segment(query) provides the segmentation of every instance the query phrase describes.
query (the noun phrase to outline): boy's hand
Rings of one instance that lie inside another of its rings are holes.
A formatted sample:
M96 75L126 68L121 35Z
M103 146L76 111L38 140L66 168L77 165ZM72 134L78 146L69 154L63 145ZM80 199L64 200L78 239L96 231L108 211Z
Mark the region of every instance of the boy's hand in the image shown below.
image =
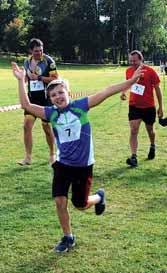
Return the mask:
M24 69L25 68L19 68L19 66L14 62L12 62L12 66L13 74L18 80L24 80L25 78L26 73Z
M135 71L132 77L133 80L136 81L138 80L136 79L143 78L144 74L144 69L142 69L142 65L138 67Z

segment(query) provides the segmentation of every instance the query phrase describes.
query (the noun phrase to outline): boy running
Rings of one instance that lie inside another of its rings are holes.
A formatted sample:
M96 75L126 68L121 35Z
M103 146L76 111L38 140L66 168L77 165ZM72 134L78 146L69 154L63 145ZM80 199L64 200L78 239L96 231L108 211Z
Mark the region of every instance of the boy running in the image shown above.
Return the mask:
M84 210L93 205L95 206L95 212L98 216L103 213L105 209L105 194L103 189L99 189L94 195L89 195L92 182L94 160L91 127L87 115L89 109L96 106L109 97L121 91L127 90L142 74L142 68L140 67L136 70L131 79L128 80L122 83L111 86L91 96L76 100L71 102L68 95L68 88L66 84L62 79L54 80L48 84L47 91L53 106L47 107L31 104L26 93L26 89L24 80L25 76L25 71L17 66L17 64L12 63L13 74L18 80L20 101L23 108L39 118L45 119L51 122L57 146L57 157L56 161L52 166L54 170L52 193L55 200L58 215L61 227L63 231L64 235L60 242L55 247L55 252L66 252L75 245L75 238L72 233L70 222L70 217L68 209L68 193L70 185L72 185L72 203L77 209Z

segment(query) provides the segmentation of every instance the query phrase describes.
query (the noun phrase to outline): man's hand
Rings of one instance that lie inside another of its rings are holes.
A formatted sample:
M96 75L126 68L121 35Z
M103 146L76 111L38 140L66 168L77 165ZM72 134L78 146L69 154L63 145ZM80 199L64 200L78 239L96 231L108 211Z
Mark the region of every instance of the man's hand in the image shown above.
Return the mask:
M158 117L158 118L162 118L163 116L163 110L160 106L157 111Z
M122 100L126 100L127 98L126 94L125 93L121 93L120 98Z
M38 75L34 73L33 73L28 70L27 74L28 74L29 79L34 80L38 80Z
M24 80L25 78L26 73L24 68L20 68L15 62L12 62L12 67L13 75L19 80Z

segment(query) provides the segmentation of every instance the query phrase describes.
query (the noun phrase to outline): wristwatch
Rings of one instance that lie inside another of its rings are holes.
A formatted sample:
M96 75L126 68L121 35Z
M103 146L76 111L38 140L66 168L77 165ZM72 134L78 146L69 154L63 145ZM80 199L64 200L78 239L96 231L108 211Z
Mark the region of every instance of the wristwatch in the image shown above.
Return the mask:
M38 81L42 81L42 76L39 75L38 77Z

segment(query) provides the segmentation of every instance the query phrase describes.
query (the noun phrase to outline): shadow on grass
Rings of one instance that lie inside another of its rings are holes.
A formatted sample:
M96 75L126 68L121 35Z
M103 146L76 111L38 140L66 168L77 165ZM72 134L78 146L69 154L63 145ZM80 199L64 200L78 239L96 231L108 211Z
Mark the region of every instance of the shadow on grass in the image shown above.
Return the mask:
M48 167L43 163L36 165L34 163L33 168L31 166L23 167L19 167L7 170L1 174L1 179L3 195L2 198L1 209L6 216L8 212L17 213L21 207L23 211L30 207L34 205L42 207L42 204L46 203L51 201L52 197L51 196L51 184L52 176L48 173L52 174L52 169ZM45 170L44 168L41 174L39 166L45 166L46 166L46 175L44 175ZM6 180L8 182L6 185ZM14 198L11 197L14 196ZM10 187L9 185L10 182Z
M61 264L60 261L62 260L63 264L64 262L65 264L67 259L67 263L70 258L70 255L74 255L71 253L57 254L55 254L52 249L48 254L48 250L45 250L45 253L42 253L40 249L39 252L37 255L37 256L32 258L32 255L30 260L25 262L26 263L18 263L14 272L17 273L37 273L56 272L63 272L63 268L60 267L62 266L57 264L57 263ZM13 273L13 271L11 271L8 273ZM52 251L53 253L54 254L50 253Z
M153 184L157 184L158 185L163 183L166 182L167 176L167 170L165 166L161 166L161 168L154 168L153 170L152 166L143 161L144 162L140 162L140 164L138 167L134 168L128 166L120 167L111 167L111 170L108 170L108 166L106 172L105 168L97 170L95 169L94 175L94 179L107 184L111 182L112 186L114 183L114 185L118 184L118 186L135 187L143 185L147 187ZM147 164L147 165L146 168L143 168L143 164L144 165Z
M166 192L167 170L164 165L161 165L161 168L157 168L153 169L149 163L147 164L146 161L140 162L139 167L135 168L126 167L120 168L111 168L111 171L105 171L105 169L101 169L99 175L95 175L95 179L101 182L101 178L103 177L103 181L104 187L111 187L111 191L115 189L119 191L125 190L129 196L133 195L132 199L136 200L139 205L137 208L133 208L140 213L145 212L162 212L166 211L167 203ZM139 195L144 201L140 204L138 201ZM146 163L147 165L144 169L143 165L145 166ZM110 191L110 189L107 190Z
M164 192L165 193L161 193L161 198L160 196L152 198L148 201L147 200L144 204L143 211L146 212L144 211L150 212L148 211L159 212L157 213L164 211L166 214L167 202L166 193ZM167 223L167 219L165 222Z
M8 215L8 213L15 213L20 212L20 207L22 210L22 214L19 213L21 219L27 219L31 218L36 217L36 214L38 206L41 207L51 202L51 177L43 176L39 176L36 170L39 169L39 165L33 165L34 176L31 173L32 169L28 167L24 168L20 167L11 169L10 172L3 173L4 178L8 177L8 180L10 180L14 177L15 184L11 185L8 193L8 189L6 187L6 194L3 195L1 208L4 215ZM148 164L147 169L133 168L125 167L127 166L116 168L111 168L111 171L103 169L95 169L94 176L94 184L96 187L98 183L102 184L104 187L108 187L124 189L133 189L137 191L145 190L153 188L157 186L158 187L166 181L167 172L164 167L163 170L159 169L150 169ZM159 201L156 197L151 201L150 199L145 205L148 209L155 208L156 205L161 204L160 206L164 204L166 207L167 202L162 194L163 197L159 196ZM11 197L14 193L14 198L11 202ZM41 163L40 166L44 166L44 163ZM50 171L48 169L48 174Z
M22 166L24 167L19 166L16 168L11 169L11 168L5 172L3 171L4 172L0 174L1 176L2 177L6 177L4 178L11 177L16 174L22 173L30 171L30 168L32 167L28 166Z
M9 167L6 172L4 170L1 174L1 176L5 176L3 177L13 175L19 173L30 171L34 171L35 169L39 169L40 166L42 166L49 170L53 170L52 169L48 162L44 161L43 162L37 163L33 163L32 165L28 165L22 166L18 164L15 166L18 166L13 168Z
M120 167L114 168L116 167L111 167L111 168L110 172L108 169L106 172L105 168L101 169L102 168L98 169L95 168L94 175L94 180L96 180L100 182L100 183L103 182L104 184L113 183L113 180L118 181L118 180L122 180L124 177L125 176L130 173L134 169L124 166L126 167Z

